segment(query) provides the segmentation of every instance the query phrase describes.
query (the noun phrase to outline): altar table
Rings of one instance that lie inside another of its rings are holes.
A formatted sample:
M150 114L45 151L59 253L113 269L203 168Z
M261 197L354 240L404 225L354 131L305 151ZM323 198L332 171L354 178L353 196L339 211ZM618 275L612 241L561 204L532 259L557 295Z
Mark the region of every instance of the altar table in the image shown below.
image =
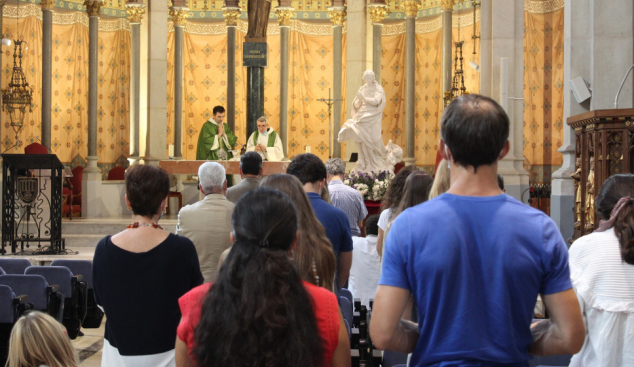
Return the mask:
M163 160L159 162L159 166L165 170L168 174L186 174L197 175L200 165L206 162L216 162L222 165L225 169L227 174L240 174L240 161L213 161L191 160ZM265 176L282 173L286 173L286 169L291 162L270 162L264 161L262 169L262 175Z

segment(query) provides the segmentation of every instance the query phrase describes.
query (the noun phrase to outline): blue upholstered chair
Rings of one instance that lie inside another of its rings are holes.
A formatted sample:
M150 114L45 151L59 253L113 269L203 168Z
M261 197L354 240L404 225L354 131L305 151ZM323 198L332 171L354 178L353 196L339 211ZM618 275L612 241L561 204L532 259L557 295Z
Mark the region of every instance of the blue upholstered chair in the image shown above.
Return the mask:
M44 277L40 275L21 275L8 274L4 275L0 275L0 285L8 285L17 295L27 295L29 303L33 305L33 309L47 313L60 322L62 322L64 303L64 295L58 292L59 285L49 285Z
M104 314L98 306L95 298L93 284L93 266L91 261L85 260L54 260L51 264L51 266L64 266L70 269L71 272L75 275L83 275L83 280L86 284L87 302L87 308L85 317L83 319L82 327L87 328L100 328L104 315Z
M23 275L26 268L32 265L30 261L26 259L8 258L0 258L0 266L6 274L14 274Z
M353 296L350 290L349 290L345 288L341 288L339 292L339 295L344 297L348 299L351 305L353 305Z
M342 315L344 319L347 323L348 329L348 333L350 336L350 328L352 324L353 312L352 304L350 302L346 297L340 296L340 306Z
M82 275L74 275L66 266L30 266L25 270L25 274L34 274L43 276L49 284L58 284L60 293L64 295L64 310L62 323L66 327L69 338L74 340L79 333L83 319L86 315L86 284L82 279Z
M11 331L16 321L24 312L27 308L24 302L27 298L27 296L16 296L12 289L8 286L4 285L0 285L0 365L4 365L6 362L8 352L8 348Z

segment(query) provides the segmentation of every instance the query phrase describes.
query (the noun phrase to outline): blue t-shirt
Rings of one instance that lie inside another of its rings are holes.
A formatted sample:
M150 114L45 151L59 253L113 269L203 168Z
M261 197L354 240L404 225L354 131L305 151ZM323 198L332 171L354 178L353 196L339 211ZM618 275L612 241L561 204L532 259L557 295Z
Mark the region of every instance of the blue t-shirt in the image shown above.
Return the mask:
M554 222L542 212L521 203L508 195L485 197L470 197L445 194L405 211L394 221L386 239L380 284L407 289L413 294L418 310L420 336L411 359L411 366L528 366L528 348L532 341L530 326L538 293L553 294L572 288L569 269L567 248Z
M352 235L348 218L342 210L331 205L326 202L317 193L307 193L309 200L317 218L325 229L327 236L331 243L336 257L341 252L348 252L353 250Z

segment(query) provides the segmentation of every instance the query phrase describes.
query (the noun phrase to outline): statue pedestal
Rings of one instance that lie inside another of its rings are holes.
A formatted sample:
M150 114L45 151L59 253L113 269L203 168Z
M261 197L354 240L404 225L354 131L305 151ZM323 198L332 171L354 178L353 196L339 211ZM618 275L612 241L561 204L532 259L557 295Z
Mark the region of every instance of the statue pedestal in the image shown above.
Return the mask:
M264 115L264 70L268 65L268 59L266 37L252 37L247 38L243 45L243 66L247 67L247 111L246 115L247 137L257 130L257 119Z

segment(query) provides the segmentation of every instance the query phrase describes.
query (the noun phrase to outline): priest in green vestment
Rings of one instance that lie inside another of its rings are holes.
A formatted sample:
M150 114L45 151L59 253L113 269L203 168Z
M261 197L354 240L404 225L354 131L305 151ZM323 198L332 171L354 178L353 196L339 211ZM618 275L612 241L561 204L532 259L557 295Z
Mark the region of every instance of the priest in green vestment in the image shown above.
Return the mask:
M225 115L225 109L221 106L217 106L212 109L213 117L204 123L200 131L197 148L196 156L196 160L226 160L234 157L229 150L232 150L237 141L237 137L233 133L224 121ZM233 181L231 175L227 175L227 180L228 186L231 186Z

